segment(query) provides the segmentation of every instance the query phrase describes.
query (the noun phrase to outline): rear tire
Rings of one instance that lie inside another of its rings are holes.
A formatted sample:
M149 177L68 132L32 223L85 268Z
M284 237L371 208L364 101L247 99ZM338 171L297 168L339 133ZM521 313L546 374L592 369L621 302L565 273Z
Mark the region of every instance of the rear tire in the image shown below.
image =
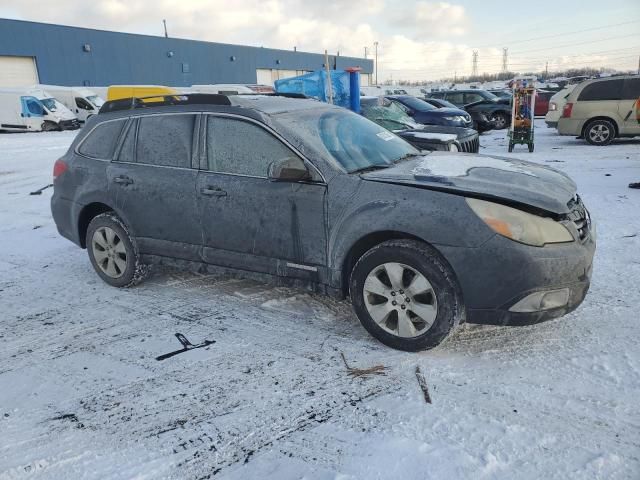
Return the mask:
M86 236L86 246L91 263L95 270L102 280L114 287L129 287L137 284L145 278L148 272L148 266L142 263L135 240L131 237L125 225L114 212L106 212L94 217L88 225Z
M583 136L589 144L597 146L605 146L610 144L615 137L615 128L612 122L608 120L600 119L602 120L594 120L589 122L585 127Z
M363 326L372 336L391 348L407 351L418 351L433 348L442 342L447 336L464 318L465 310L455 276L439 253L424 243L411 240L390 240L373 247L362 256L353 268L350 279L350 294L354 309Z

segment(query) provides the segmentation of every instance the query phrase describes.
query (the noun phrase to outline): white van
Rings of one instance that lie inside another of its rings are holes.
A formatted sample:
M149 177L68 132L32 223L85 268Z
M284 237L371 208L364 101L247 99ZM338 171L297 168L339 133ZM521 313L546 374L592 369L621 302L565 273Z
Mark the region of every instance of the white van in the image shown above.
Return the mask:
M41 89L29 88L0 88L0 130L11 131L31 131L76 129L81 126L74 114L57 100Z
M48 85L39 85L35 88L43 89L75 114L80 122L84 122L92 115L97 114L100 108L104 104L104 100L97 95L94 91L83 87L72 87Z

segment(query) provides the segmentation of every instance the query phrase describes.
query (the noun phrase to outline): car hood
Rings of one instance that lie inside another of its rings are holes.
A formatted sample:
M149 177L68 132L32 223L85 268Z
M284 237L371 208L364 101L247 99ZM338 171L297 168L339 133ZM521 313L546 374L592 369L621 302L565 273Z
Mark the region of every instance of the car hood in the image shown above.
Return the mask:
M393 132L403 137L414 139L424 139L438 142L447 143L452 140L461 140L476 134L475 130L469 128L449 126L424 125L424 128L403 130Z
M398 184L448 192L472 197L483 198L509 204L517 204L561 215L570 213L569 204L576 195L576 184L567 175L554 169L533 163L500 157L481 155L441 152L433 152L427 155L414 157L387 168L362 174L364 180Z

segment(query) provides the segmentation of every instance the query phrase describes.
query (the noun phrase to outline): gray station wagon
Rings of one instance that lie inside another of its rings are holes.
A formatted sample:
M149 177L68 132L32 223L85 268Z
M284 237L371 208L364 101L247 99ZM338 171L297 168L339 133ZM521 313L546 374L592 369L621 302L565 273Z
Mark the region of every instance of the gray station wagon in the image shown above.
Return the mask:
M532 163L463 153L421 152L391 132L350 111L311 100L266 96L192 95L151 104L135 99L104 104L103 113L92 117L54 168L53 216L60 234L87 250L94 269L105 282L116 287L132 286L143 278L150 263L169 262L208 265L310 288L340 297L349 297L364 328L386 345L411 352L436 346L461 322L507 325L528 324L558 317L578 307L588 291L595 240L589 215L576 191L576 185L563 173Z

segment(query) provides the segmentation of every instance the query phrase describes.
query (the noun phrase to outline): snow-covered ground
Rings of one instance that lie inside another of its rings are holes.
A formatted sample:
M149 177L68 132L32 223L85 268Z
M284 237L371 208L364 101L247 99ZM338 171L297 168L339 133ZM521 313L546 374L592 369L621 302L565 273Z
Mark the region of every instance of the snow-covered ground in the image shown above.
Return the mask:
M573 177L598 226L598 246L592 287L582 307L567 317L535 326L517 328L464 326L438 349L418 354L399 353L379 344L364 331L347 303L247 281L173 271L158 272L136 289L118 290L105 285L93 271L85 252L57 235L49 210L50 189L35 197L28 193L51 182L52 165L72 141L75 133L0 134L0 478L95 479L117 478L334 479L639 479L640 467L640 190L627 189L627 183L640 180L640 142L624 141L600 149L569 137L559 137L539 121L534 154L521 147L508 155L504 130L481 136L482 152L528 159L566 171ZM177 331L195 343L214 339L214 344L157 362L156 356L179 349ZM387 366L386 375L351 379L340 354L354 367ZM425 375L433 403L426 404L415 375L417 365Z

